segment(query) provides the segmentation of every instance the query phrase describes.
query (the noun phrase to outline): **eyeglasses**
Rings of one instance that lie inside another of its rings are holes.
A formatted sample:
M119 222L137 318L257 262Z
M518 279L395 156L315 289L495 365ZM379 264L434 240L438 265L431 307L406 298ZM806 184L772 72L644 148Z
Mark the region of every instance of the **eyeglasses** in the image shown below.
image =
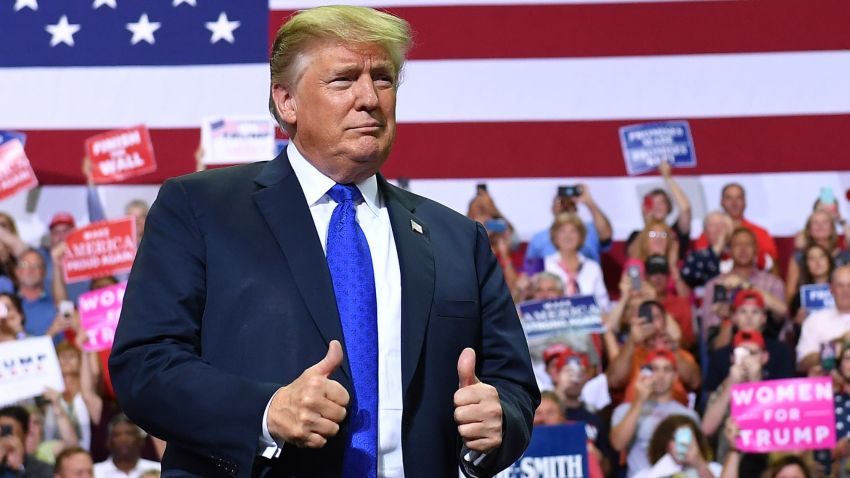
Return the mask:
M668 233L664 231L656 231L652 230L648 232L648 237L653 239L658 238L666 238L668 237Z
M41 263L35 262L20 261L16 266L17 269L26 270L35 270L40 269L43 267Z

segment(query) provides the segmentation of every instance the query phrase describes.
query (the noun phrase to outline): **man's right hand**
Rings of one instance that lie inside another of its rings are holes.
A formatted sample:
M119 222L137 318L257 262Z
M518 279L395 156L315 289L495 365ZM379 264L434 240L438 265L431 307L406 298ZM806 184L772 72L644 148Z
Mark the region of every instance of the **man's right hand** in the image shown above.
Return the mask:
M329 438L335 436L339 430L339 423L346 417L346 408L350 399L348 391L339 383L328 378L343 362L343 354L341 344L336 339L330 342L327 354L321 361L304 371L298 378L288 385L280 388L271 401L268 411L268 430L275 439L282 439L299 447L322 448Z

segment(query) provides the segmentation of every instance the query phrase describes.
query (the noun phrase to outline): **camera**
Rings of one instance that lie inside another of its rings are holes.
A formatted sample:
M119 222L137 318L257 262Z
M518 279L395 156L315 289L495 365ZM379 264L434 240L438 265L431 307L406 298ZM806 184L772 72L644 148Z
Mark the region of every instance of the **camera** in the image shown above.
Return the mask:
M503 219L491 219L484 222L484 226L488 233L495 234L503 233L507 231L508 227L507 222Z
M713 299L713 303L728 302L729 300L728 291L724 285L719 284L715 284L714 288Z
M0 426L0 437L12 436L13 432L13 427L10 425L4 425Z
M572 198L580 196L582 193L582 189L580 185L564 185L558 187L558 196L563 197Z

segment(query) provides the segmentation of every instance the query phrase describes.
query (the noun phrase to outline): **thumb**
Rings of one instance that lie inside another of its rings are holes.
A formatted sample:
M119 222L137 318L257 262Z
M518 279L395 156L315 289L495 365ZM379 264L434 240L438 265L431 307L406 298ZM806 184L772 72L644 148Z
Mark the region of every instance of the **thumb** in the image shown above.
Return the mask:
M459 388L461 388L479 383L479 381L475 374L476 356L475 350L471 348L465 348L459 356L457 368L459 380Z
M332 340L329 344L327 353L324 358L309 369L314 372L325 376L326 377L330 375L342 364L343 358L343 353L341 345L338 340Z

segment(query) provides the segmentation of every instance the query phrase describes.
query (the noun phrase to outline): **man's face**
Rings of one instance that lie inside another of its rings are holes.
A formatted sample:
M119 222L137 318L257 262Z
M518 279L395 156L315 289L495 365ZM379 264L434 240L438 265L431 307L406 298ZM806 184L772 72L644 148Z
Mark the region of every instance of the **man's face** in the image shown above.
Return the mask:
M64 459L61 465L61 469L57 470L54 478L93 478L93 463L91 457L86 453L79 452L81 453L76 453Z
M135 219L136 225L137 234L137 238L140 240L143 234L145 224L146 220L147 211L143 208L138 206L128 206L125 211L126 215Z
M746 371L747 381L757 381L761 379L763 367L768 359L768 355L757 343L749 342L743 342L738 347L745 349L748 353L747 355L743 356L742 365L745 371ZM736 359L733 352L732 360L734 364Z
M667 358L655 358L650 364L653 374L653 389L652 391L655 396L665 395L671 391L676 376L676 372L672 363Z
M655 289L656 293L663 293L666 289L669 279L669 275L660 272L647 275L647 280L652 286Z
M73 227L68 224L57 224L50 229L50 239L51 247L55 247L59 244L65 241L68 235L73 231Z
M15 270L16 276L21 286L30 287L42 287L44 282L45 274L45 267L44 260L38 252L30 251L24 254L20 259Z
M733 321L739 330L748 331L760 331L765 322L766 318L764 311L758 305L755 301L749 300L735 310L733 317Z
M756 249L755 243L751 235L743 232L733 235L730 241L730 247L733 260L735 266L745 267L749 267L754 264Z
M81 366L80 359L80 355L73 350L65 349L58 354L58 359L60 364L60 368L63 375L79 375Z
M735 186L728 186L722 194L721 202L721 206L725 212L734 219L742 219L746 205L745 194L742 188Z
M137 426L123 422L119 422L113 427L109 442L109 450L114 457L126 460L139 459L143 445L143 439Z
M285 86L275 85L273 93L279 113L285 122L295 126L293 141L305 157L320 171L339 183L354 183L362 181L377 172L390 153L396 130L395 116L397 79L398 75L385 49L377 44L345 45L329 40L318 40L304 52L306 66L288 91Z
M562 423L564 422L563 413L559 408L555 401L547 399L543 399L535 412L533 424L535 425L554 425Z
M563 296L563 289L561 288L556 280L549 278L540 278L537 283L534 294L534 300L543 300L554 299Z
M846 267L842 267L835 270L833 274L833 278L831 284L831 289L837 309L844 312L850 311L850 268Z

